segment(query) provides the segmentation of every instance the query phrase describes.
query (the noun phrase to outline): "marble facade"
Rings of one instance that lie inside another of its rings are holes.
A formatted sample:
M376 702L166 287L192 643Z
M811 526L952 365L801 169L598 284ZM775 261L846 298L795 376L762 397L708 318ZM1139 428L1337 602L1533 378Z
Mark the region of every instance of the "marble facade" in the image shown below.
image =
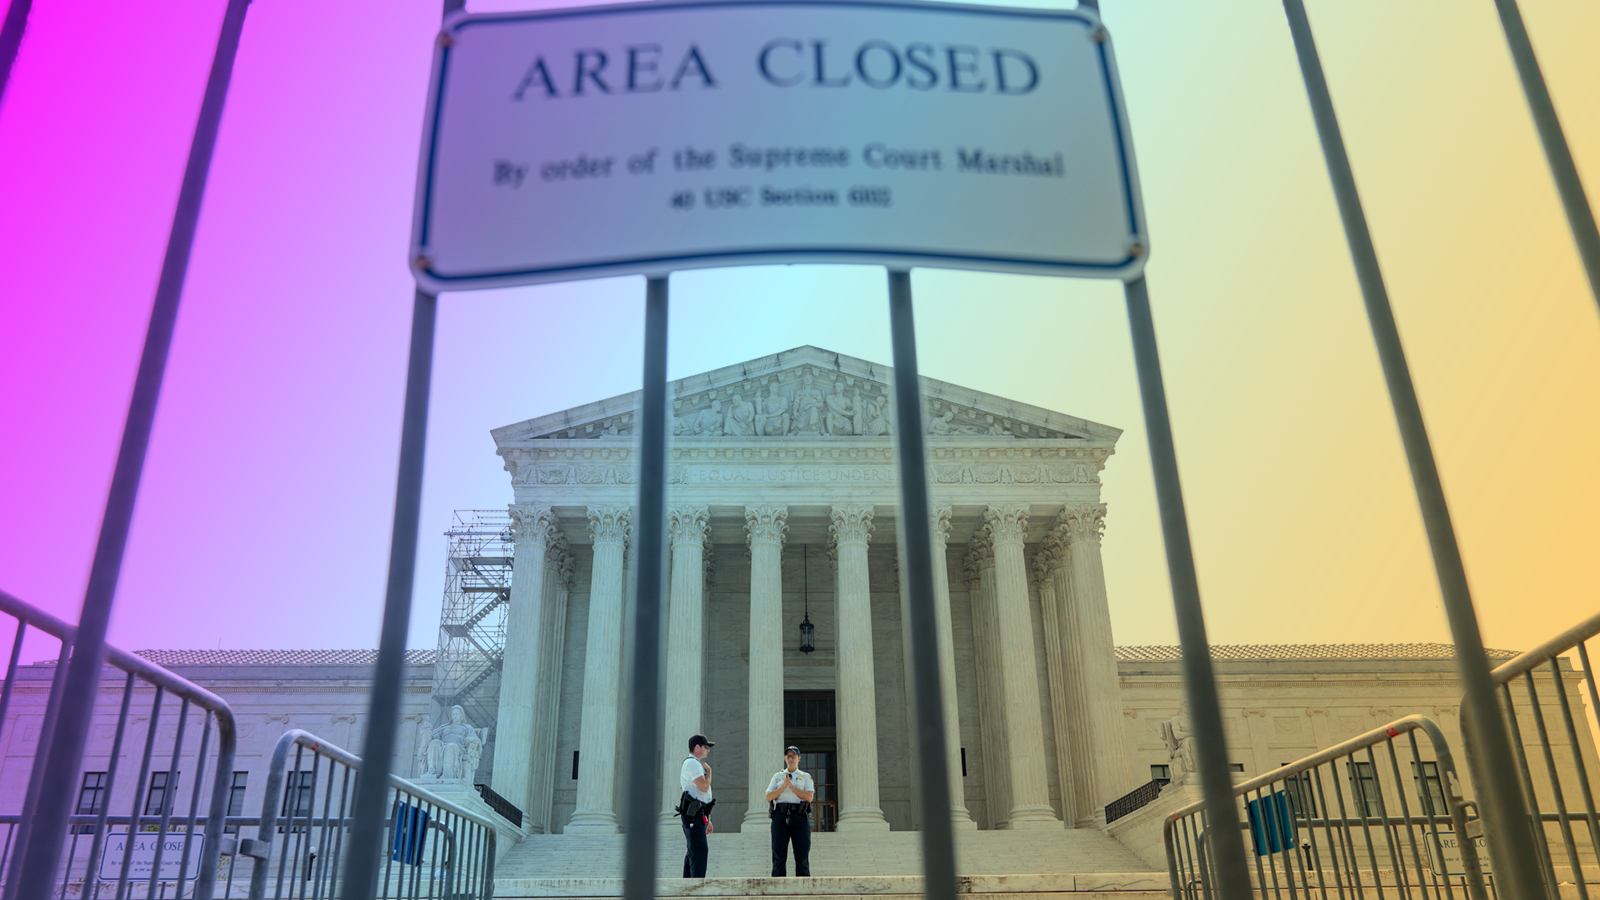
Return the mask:
M908 695L898 567L898 490L889 397L892 373L881 366L810 346L672 382L673 435L669 463L669 559L664 686L669 752L661 764L662 821L670 827L682 739L701 730L720 743L713 756L722 826L766 831L763 785L782 757L785 690L832 691L837 715L838 831L884 831L916 828L923 811L913 809ZM1135 786L1121 739L1086 744L1074 735L1119 734L1122 719L1100 546L1107 507L1100 501L1100 474L1115 448L1119 430L925 378L926 416L938 548L939 650L954 802L947 813L959 829L1090 827L1105 804ZM615 833L623 752L619 676L624 670L626 579L634 554L629 518L636 499L635 396L629 394L493 430L511 485L517 542L492 787L528 813L534 832ZM806 605L817 628L814 655L797 653L798 623ZM558 619L565 623L563 647L536 636ZM572 565L558 580L547 575L557 559ZM802 544L811 570L798 573ZM560 698L539 708L532 697Z

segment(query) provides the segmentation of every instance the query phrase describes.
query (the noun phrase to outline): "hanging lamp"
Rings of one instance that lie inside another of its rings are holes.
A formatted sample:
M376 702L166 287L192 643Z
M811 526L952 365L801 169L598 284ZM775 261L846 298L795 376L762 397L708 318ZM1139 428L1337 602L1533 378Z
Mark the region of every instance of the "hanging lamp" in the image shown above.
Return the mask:
M803 545L803 597L805 605L805 616L799 627L801 635L800 652L809 654L815 650L813 640L814 626L809 619L808 560L808 545Z

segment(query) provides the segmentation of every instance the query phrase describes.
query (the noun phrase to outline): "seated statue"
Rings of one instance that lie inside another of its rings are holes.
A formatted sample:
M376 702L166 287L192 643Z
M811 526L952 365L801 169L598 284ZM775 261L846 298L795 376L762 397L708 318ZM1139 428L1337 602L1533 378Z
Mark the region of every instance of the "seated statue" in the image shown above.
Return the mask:
M430 729L426 725L416 754L422 780L456 781L471 784L475 775L487 737L487 728L477 728L468 723L463 706L455 705L449 710L448 721Z

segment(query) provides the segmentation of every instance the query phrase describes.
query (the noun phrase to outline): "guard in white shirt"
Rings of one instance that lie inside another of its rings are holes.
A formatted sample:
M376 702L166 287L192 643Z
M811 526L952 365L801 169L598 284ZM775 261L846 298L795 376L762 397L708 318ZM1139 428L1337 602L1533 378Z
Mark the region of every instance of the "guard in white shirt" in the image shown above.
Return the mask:
M772 877L785 877L789 842L793 843L797 877L809 877L810 827L808 817L809 807L815 793L814 781L809 774L799 770L800 752L796 746L789 746L784 755L785 768L772 777L765 797L768 803L771 822L772 854Z
M714 743L701 734L695 734L688 739L689 757L685 758L680 775L680 783L683 792L677 809L688 845L683 872L683 878L705 878L707 869L708 857L707 837L714 830L709 817L714 801L711 789L712 771L705 759Z

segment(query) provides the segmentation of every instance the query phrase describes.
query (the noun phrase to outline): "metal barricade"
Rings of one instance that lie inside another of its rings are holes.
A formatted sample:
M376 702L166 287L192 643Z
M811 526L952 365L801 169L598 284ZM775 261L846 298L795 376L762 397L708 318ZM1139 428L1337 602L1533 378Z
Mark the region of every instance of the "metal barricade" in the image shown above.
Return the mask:
M0 898L14 900L18 891L16 872L30 840L64 840L63 864L58 867L53 897L187 897L211 900L218 871L237 736L233 712L222 698L150 662L108 645L104 664L123 674L119 695L105 689L114 682L102 681L101 699L118 702L115 722L96 725L111 740L108 750L92 744L86 756L100 772L83 765L67 835L35 834L31 827L39 799L41 775L52 751L49 740L60 709L66 669L75 632L74 627L0 590L0 613L13 618L16 628L0 698L0 729L15 728L19 735L0 734L13 748L32 738L37 718L37 743L21 807L0 815ZM34 690L19 674L23 645L31 630L53 638L60 647L47 690ZM129 729L136 719L147 719L142 746L129 748ZM44 693L41 709L18 710L22 702L37 702ZM96 718L109 718L112 709L96 709ZM127 815L111 815L113 809L126 804ZM203 722L192 722L193 710L203 712ZM133 778L132 791L122 789Z
M1199 801L1173 812L1163 826L1173 900L1210 900L1216 892L1212 839L1219 828L1244 829L1255 894L1277 900L1350 900L1369 897L1396 900L1486 900L1493 892L1492 881L1487 890L1475 836L1477 820L1474 804L1465 798L1454 757L1437 723L1414 714L1234 786L1236 805L1226 816L1214 816Z
M240 841L239 857L253 859L248 894L250 900L273 898L320 900L339 896L351 861L347 836L353 826L355 788L362 765L362 759L304 730L290 730L281 737L273 752L256 839ZM396 776L390 775L383 858L373 897L398 900L488 900L493 897L496 823Z
M1600 876L1600 821L1596 808L1596 733L1600 726L1595 717L1600 704L1595 675L1586 644L1600 632L1599 613L1491 671L1491 676L1500 691L1503 712L1506 716L1547 897L1587 900ZM1576 671L1566 654L1575 650L1582 671Z

